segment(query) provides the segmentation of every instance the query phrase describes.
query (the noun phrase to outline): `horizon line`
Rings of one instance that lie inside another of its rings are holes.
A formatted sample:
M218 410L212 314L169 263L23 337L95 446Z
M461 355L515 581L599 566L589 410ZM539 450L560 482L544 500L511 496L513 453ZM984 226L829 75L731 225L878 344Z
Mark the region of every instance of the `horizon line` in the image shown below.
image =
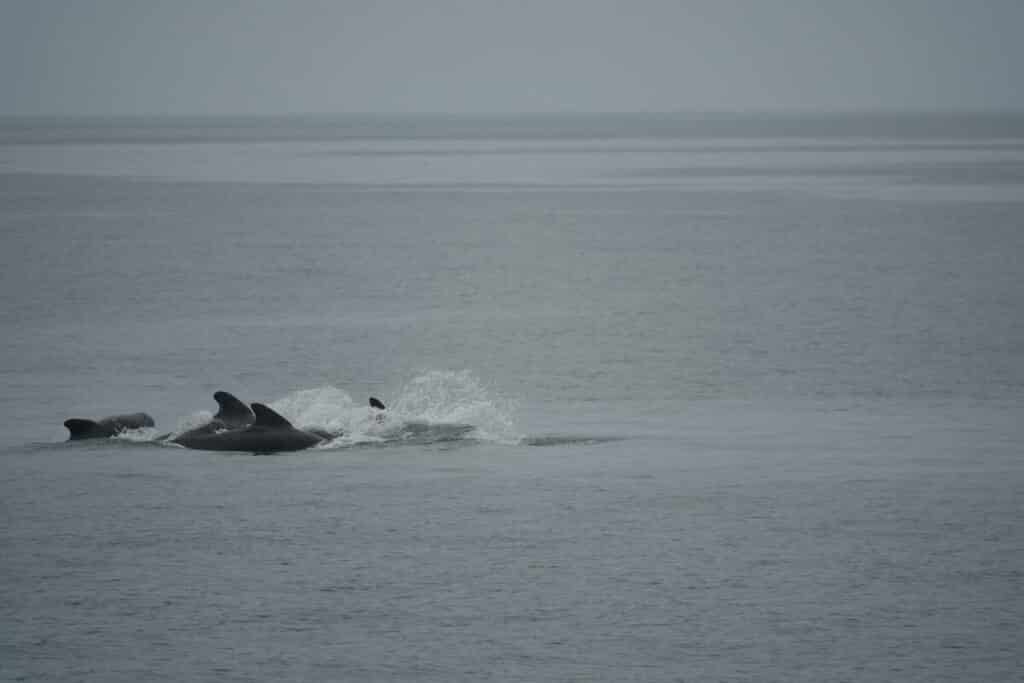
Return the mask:
M371 111L210 112L0 112L0 120L47 120L216 119L331 119L380 117L393 119L413 117L436 118L511 118L628 116L645 117L677 116L686 117L801 116L845 116L868 115L908 116L923 115L1024 115L1024 107L966 107L866 107L822 108L788 107L699 109L632 110L471 111Z

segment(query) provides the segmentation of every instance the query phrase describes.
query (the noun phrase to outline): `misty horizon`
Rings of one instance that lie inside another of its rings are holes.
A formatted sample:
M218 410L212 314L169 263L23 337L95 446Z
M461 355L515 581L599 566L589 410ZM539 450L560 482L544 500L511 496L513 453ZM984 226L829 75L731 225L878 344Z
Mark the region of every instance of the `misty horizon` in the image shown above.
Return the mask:
M428 114L483 116L509 114L659 113L1003 112L1024 110L1024 93L1016 85L1018 66L1024 59L1016 34L1024 19L1024 5L1000 0L972 4L910 0L899 3L777 2L589 2L517 3L442 1L428 6L406 2L248 2L240 5L196 2L138 4L121 0L66 4L6 0L0 7L0 116L271 116Z
M311 121L354 120L370 118L401 119L468 119L493 120L523 118L552 119L617 117L641 119L667 119L671 118L695 120L730 119L788 119L805 118L839 119L857 116L870 116L893 119L915 119L919 117L1024 117L1024 106L966 106L913 107L783 108L751 108L708 110L701 109L629 110L523 110L465 111L421 110L281 111L166 112L160 111L112 112L80 112L0 113L0 121L30 120L34 121L59 120L103 121L160 120L307 120Z

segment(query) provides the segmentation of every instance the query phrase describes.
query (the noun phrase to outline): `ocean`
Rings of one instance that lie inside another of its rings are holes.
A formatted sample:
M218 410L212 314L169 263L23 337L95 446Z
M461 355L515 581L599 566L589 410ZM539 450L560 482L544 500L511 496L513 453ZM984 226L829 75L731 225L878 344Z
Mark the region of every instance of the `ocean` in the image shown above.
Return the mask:
M53 118L0 120L0 510L0 681L1016 681L1024 667L1024 122L1022 114L819 114ZM275 455L186 450L156 439L208 420L217 389L269 405L297 425L343 433L311 450ZM152 414L157 426L108 439L68 442L63 420L138 411ZM370 395L389 405L382 423L367 406Z

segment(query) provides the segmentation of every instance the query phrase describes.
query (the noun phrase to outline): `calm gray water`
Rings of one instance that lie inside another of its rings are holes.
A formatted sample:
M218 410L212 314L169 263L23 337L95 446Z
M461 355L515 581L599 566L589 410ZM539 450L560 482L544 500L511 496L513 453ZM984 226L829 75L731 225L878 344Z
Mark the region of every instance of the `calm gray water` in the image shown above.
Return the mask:
M419 118L8 120L0 122L0 425L0 679L42 681L1012 681L1024 668L1024 246L1024 115ZM208 417L218 388L270 404L298 424L345 430L343 438L311 451L273 457L191 451L152 441ZM139 410L153 414L158 427L111 440L66 444L62 420ZM386 424L375 423L365 405L371 394L391 405Z

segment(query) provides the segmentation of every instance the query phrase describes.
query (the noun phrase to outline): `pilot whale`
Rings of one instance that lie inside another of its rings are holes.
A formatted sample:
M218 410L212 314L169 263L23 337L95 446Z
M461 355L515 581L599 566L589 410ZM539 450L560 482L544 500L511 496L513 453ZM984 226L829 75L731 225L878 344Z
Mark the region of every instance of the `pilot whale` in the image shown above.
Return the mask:
M255 420L247 427L222 431L198 429L187 432L171 440L171 442L193 449L219 451L238 451L258 453L269 453L302 450L326 441L328 435L297 429L285 418L262 403L253 403L250 408Z
M64 425L70 432L69 440L75 440L113 437L127 430L154 426L153 418L144 412L111 416L97 420L78 418L71 418L65 421Z
M233 395L224 391L216 391L213 396L214 400L218 403L219 409L209 422L189 430L175 437L174 441L230 430L244 429L255 421L255 416L250 407ZM172 434L165 434L157 438L158 440L167 440Z

